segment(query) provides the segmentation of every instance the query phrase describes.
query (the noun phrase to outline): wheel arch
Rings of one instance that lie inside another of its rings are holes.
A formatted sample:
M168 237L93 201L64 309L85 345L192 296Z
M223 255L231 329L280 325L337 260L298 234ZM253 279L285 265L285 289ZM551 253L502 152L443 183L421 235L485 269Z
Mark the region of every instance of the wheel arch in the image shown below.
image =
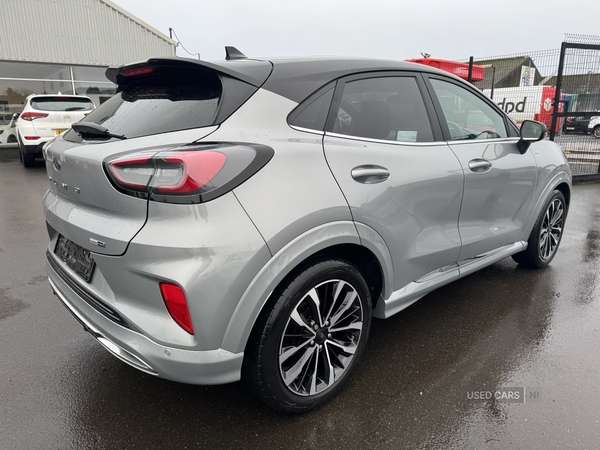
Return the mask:
M569 185L565 182L562 182L556 186L555 189L559 190L563 195L565 199L567 207L567 209L569 208L571 195L571 189Z
M392 287L393 273L391 265L391 256L381 237L374 232L366 239L360 236L354 223L349 221L325 224L308 231L295 239L275 254L252 281L240 300L231 318L224 335L221 348L237 353L244 351L249 337L257 320L273 299L273 292L293 274L296 269L311 260L318 258L338 258L347 260L357 266L365 278L373 299L373 305L390 295Z
M562 170L554 174L554 175L545 185L536 202L531 214L529 222L524 230L522 240L527 241L534 227L538 217L547 201L554 191L555 190L559 190L565 198L568 213L571 195L571 177L569 172Z

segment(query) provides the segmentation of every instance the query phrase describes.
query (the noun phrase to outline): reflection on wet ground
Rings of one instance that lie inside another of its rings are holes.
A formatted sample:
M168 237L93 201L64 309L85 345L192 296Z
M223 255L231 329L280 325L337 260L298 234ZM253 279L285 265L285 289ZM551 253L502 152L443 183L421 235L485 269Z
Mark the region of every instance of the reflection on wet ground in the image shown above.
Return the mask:
M303 416L290 416L273 412L253 398L240 383L223 386L191 386L166 381L138 372L111 356L86 335L52 295L44 279L43 256L46 239L40 202L46 184L43 169L28 172L25 186L19 165L0 165L0 248L0 342L0 449L249 448L425 448L462 449L597 448L600 414L599 365L600 312L598 280L600 253L600 185L576 186L559 255L546 271L524 270L508 259L432 293L403 312L387 320L375 320L367 352L350 384L339 397L319 410ZM466 391L494 390L498 387L535 388L542 398L524 403L474 402L466 397ZM12 229L21 218L27 225L19 235Z

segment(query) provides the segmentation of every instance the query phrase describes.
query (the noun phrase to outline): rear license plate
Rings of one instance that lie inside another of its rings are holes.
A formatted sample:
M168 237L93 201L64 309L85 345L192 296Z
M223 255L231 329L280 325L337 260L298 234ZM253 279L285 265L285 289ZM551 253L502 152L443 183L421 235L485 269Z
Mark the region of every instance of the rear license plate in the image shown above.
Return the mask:
M61 260L87 282L91 281L92 274L95 266L95 262L91 256L90 251L69 240L60 234L59 236L54 252Z
M55 136L57 136L61 134L65 131L67 130L65 129L55 129L54 132L55 132Z

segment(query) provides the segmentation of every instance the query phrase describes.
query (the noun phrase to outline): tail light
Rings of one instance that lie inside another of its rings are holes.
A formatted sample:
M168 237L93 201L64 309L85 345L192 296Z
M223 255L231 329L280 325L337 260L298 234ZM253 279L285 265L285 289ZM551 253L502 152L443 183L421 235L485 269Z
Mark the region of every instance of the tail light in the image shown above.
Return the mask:
M274 153L272 148L257 144L235 143L208 143L200 145L188 146L173 149L140 151L104 161L105 172L115 187L123 193L156 201L172 203L200 203L212 200L228 192L241 184L257 172L270 160Z
M590 116L590 121L592 121L598 119L600 116L592 116L591 118Z
M40 139L40 136L24 136L25 140L36 140Z
M31 121L36 120L34 119L44 118L48 116L49 115L48 113L36 112L23 112L19 117L24 120Z
M194 330L184 291L181 287L175 284L165 282L161 282L159 285L162 297L169 313L175 322L189 334L194 335Z
M127 69L122 72L121 75L126 77L130 77L150 74L153 72L153 68L150 66L142 66L144 67L139 67Z

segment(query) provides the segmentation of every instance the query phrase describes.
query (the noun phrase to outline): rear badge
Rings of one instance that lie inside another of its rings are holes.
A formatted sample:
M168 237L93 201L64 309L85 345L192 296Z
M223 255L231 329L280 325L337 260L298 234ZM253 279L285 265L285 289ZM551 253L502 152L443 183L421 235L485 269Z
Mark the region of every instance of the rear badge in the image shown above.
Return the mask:
M53 165L55 169L57 172L61 170L61 164L57 157L53 158Z
M89 240L91 244L98 246L102 248L106 248L106 243L101 241L91 238Z

